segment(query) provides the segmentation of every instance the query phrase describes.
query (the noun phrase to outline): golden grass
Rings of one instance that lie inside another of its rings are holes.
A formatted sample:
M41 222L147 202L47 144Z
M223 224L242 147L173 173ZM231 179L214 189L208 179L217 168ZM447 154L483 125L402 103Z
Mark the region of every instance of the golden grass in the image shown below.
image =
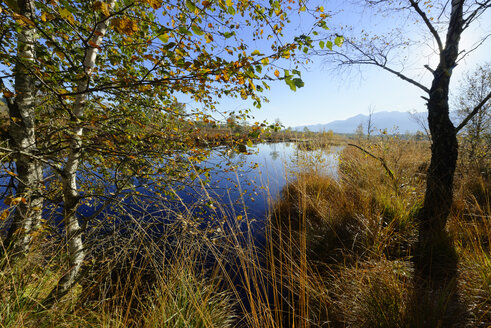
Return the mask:
M226 228L204 231L190 224L176 224L167 235L157 240L149 239L146 228L136 229L130 238L118 239L118 246L103 256L91 256L87 264L88 273L77 290L46 310L40 303L63 271L61 254L46 264L46 251L37 250L21 262L5 266L0 276L0 327L292 327L448 327L487 327L491 322L491 213L490 178L462 165L456 175L455 200L447 227L456 247L459 258L457 283L442 291L421 290L413 276L411 253L417 234L416 215L422 204L425 185L425 172L429 158L429 143L382 138L358 145L377 157L383 158L393 177L384 168L379 161L348 145L341 153L338 180L325 175L314 164L318 159L306 159L295 179L283 189L280 199L271 206L265 245L256 245L236 227L225 233ZM193 217L181 213L179 222L192 222ZM456 309L455 294L460 302L460 309Z

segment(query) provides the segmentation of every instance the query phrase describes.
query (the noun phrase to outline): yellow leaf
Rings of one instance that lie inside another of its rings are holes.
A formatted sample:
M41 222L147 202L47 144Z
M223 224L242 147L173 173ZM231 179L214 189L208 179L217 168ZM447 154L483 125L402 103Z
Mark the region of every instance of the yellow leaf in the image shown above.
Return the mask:
M133 33L138 31L138 27L136 21L133 20L127 17L121 17L123 18L112 19L112 24L116 31L123 33L127 35L132 35Z
M65 8L59 8L59 13L62 18L67 20L72 24L74 24L75 21L73 16L72 13Z
M205 38L207 43L209 43L213 41L214 40L212 35L210 34L205 34Z
M4 89L3 94L5 98L10 98L14 97L14 93L10 92L12 91L5 90Z
M21 23L22 24L20 25L25 24L29 25L34 26L34 22L32 21L28 18L23 15L17 14L15 12L13 16L16 21Z
M41 16L41 20L44 22L46 22L47 21L46 16L46 12L43 12Z
M249 81L249 85L253 90L257 91L256 87L251 79L247 80Z
M275 70L274 75L278 78L279 78L280 72L277 70Z
M57 50L55 50L56 55L61 59L63 60L65 58L65 54L61 51Z
M103 13L103 15L107 17L110 16L108 4L104 2L100 1L96 1L93 5L93 9L99 11Z
M9 210L4 210L0 216L0 221L2 221L8 218L9 214L10 214Z
M13 198L12 196L7 196L4 200L4 204L9 206L13 206L19 204L17 203L23 202L25 205L26 201L25 198L21 197L17 197Z
M159 9L162 5L162 1L158 0L147 0L147 4L148 2L152 7L154 9Z
M239 221L243 219L243 216L241 215L239 215L235 218Z

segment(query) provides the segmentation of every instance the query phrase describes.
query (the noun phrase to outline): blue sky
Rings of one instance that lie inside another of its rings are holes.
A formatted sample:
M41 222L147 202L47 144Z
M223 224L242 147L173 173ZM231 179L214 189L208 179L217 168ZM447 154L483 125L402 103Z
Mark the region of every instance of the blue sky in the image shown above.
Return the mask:
M301 69L305 87L293 92L282 82L273 83L270 90L264 93L271 102L263 104L262 109L254 109L252 113L257 121L267 120L272 122L278 117L286 127L330 122L335 120L344 119L360 114L367 114L370 106L376 111L425 111L425 101L421 98L423 91L376 67L368 66L353 69L349 74L335 70L321 58L316 58L308 68ZM351 25L357 28L366 28L378 32L388 31L395 25L394 17L380 17L356 7L347 7L346 2L325 2L324 7L328 10L344 10L327 23L335 33L341 25ZM435 56L431 54L430 45L409 53L408 74L429 87L432 80L430 74L422 65L435 63ZM454 93L458 90L458 85L463 73L474 68L480 63L491 60L491 40L487 40L480 48L465 58L454 71L451 88ZM491 14L488 10L488 14L463 34L461 42L461 49L467 49L485 33L491 33ZM219 109L226 110L237 110L253 106L240 100L223 100ZM416 35L427 32L414 24L403 28ZM302 26L298 22L293 24L291 34L301 32Z

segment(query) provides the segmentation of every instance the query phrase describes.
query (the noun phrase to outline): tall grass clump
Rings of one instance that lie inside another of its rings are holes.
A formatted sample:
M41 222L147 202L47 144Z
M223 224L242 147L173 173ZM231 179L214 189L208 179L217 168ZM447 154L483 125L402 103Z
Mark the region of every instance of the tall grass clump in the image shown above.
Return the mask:
M326 175L308 165L283 190L271 213L271 221L283 241L279 249L292 249L289 260L307 268L304 280L316 280L316 293L326 295L324 306L328 327L487 327L491 323L490 264L490 202L488 169L467 167L462 161L457 171L454 202L447 229L459 260L457 277L440 287L428 285L413 275L412 250L417 240L418 228L417 216L424 197L426 172L429 160L429 143L400 140L382 136L345 147L341 152L338 179Z

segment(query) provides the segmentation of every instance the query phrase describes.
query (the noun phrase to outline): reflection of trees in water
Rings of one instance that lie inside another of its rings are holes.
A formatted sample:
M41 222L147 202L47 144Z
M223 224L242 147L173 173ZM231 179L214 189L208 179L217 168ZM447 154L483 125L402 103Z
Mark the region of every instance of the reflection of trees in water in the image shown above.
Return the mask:
M278 159L280 155L279 151L274 150L270 152L270 155L272 160L276 160Z

